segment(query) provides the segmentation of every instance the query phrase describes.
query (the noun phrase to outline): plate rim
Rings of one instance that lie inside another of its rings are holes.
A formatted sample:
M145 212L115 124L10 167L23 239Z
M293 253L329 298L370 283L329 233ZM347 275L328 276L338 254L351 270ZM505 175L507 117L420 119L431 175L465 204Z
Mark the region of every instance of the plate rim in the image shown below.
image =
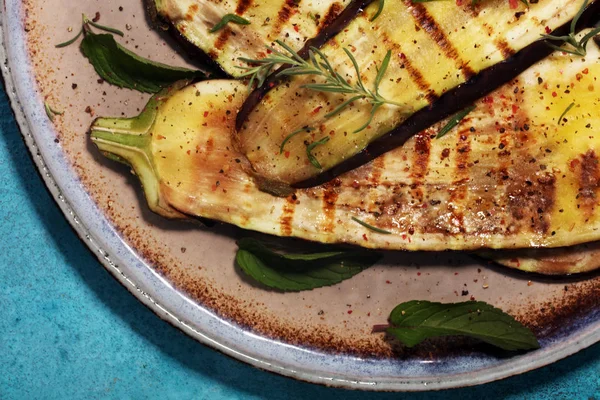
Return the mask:
M426 378L410 378L400 381L393 378L377 381L363 381L350 379L334 374L326 375L313 372L305 366L296 367L271 360L265 354L253 355L218 340L224 338L213 338L207 330L203 331L193 326L177 315L177 310L172 310L157 301L147 286L129 265L123 264L126 260L123 254L109 255L103 246L102 233L118 236L116 232L88 225L89 221L80 218L74 206L73 188L64 191L60 181L51 170L60 160L44 154L36 139L36 129L51 131L51 123L33 128L30 121L39 115L35 115L30 111L37 107L38 114L44 110L38 92L35 100L24 106L20 100L18 84L11 68L12 62L9 55L20 57L27 67L18 69L20 75L27 75L31 68L27 54L25 40L7 41L11 30L20 32L23 40L25 19L22 14L23 0L3 0L3 6L0 10L0 57L5 61L2 67L5 89L21 134L45 186L78 236L95 255L105 269L143 304L159 317L198 341L226 355L261 369L303 381L334 387L375 391L396 391L413 392L456 388L483 384L520 374L554 363L600 341L600 319L596 319L558 343L552 343L540 350L521 356L516 356L501 364L487 368L480 369L477 377L469 376L473 371ZM119 239L135 258L145 264L126 243ZM286 344L263 338L272 345L281 346ZM6 16L12 12L20 18L12 18L7 23ZM88 194L82 186L77 186L78 194ZM213 314L216 323L227 323ZM90 199L90 205L99 212L94 202ZM206 312L211 312L200 305L194 305ZM73 170L70 175L78 179Z

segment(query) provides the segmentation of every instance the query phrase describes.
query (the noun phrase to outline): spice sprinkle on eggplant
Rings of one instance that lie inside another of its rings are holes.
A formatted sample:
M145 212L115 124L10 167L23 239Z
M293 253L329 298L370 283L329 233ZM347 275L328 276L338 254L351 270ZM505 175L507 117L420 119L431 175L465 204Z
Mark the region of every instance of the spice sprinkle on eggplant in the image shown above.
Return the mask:
M402 250L470 250L488 248L562 247L599 240L600 213L597 203L600 180L599 156L600 152L600 87L596 81L600 73L600 48L590 43L585 59L558 51L521 74L518 78L477 102L473 111L464 118L444 137L435 139L444 121L421 132L404 145L363 166L319 187L297 190L286 198L271 195L260 190L247 161L233 145L236 113L248 95L244 82L229 80L206 81L189 86L184 82L154 97L141 115L132 119L100 118L92 126L92 140L104 154L131 165L141 180L151 210L170 218L204 217L279 236L293 236L326 243L347 243L370 248Z
M241 0L235 1L200 0L147 0L155 13L164 21L174 28L178 35L202 51L219 65L229 76L238 77L244 73L240 67L248 66L239 58L262 59L267 53L267 48L276 39L282 40L297 51L301 50L307 42L318 37L317 42L333 35L343 28L346 22L373 0L335 0L301 1L272 0L264 1Z
M389 100L388 104L378 105L366 96L346 91L333 90L331 84L320 75L295 75L266 93L259 103L243 107L243 114L238 116L238 131L235 144L251 163L253 172L269 191L271 186L293 185L318 176L358 154L375 140L399 127L416 112L434 107L441 97L470 80L480 72L514 57L521 50L540 39L541 34L549 33L571 21L583 6L581 1L555 1L535 2L517 12L498 1L487 2L477 7L458 7L451 2L412 3L408 1L386 2L381 14L372 22L379 5L372 4L320 50L324 57L315 57L317 63L328 63L334 72L352 84L363 83L370 90ZM391 53L385 75L381 78L382 62ZM598 12L599 2L588 5L588 14ZM284 142L290 157L285 157L278 151ZM521 71L522 66L515 64L508 68Z

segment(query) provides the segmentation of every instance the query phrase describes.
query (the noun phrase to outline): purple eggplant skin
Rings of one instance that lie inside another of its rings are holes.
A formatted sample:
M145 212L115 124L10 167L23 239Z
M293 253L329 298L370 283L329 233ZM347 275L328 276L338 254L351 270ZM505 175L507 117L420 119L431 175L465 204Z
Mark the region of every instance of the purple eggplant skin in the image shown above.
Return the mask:
M171 24L163 19L159 14L154 0L143 0L146 11L146 15L151 25L157 30L163 32L167 32L181 47L181 51L195 61L201 69L209 73L211 78L216 79L226 79L231 77L226 71L205 52L193 44Z
M470 104L517 77L521 73L536 63L549 56L554 51L544 39L531 44L515 54L509 59L484 70L464 84L444 94L430 106L417 112L396 128L374 141L361 152L351 157L330 169L309 179L293 184L291 188L307 188L322 185L349 171L368 163L383 154L393 149L401 146L414 135L434 124L460 111ZM576 28L578 32L583 29L588 28L600 23L600 0L589 5L579 20ZM558 36L567 35L570 31L570 22L552 32L551 35ZM596 36L595 40L600 46L600 39Z

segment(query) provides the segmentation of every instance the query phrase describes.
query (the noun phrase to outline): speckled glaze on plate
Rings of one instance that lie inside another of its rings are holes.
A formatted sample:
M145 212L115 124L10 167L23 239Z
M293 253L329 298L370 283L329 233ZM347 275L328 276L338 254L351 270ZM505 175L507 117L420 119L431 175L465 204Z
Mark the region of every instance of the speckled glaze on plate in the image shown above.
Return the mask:
M3 70L6 86L26 142L48 186L71 224L108 270L138 298L160 316L194 338L226 354L266 370L312 382L354 389L416 391L449 388L485 383L544 366L597 342L600 338L600 277L596 274L566 279L550 279L485 264L459 253L387 253L381 264L337 286L298 294L267 291L248 282L234 266L235 239L249 233L222 224L208 229L191 223L168 221L152 214L145 205L138 182L125 168L103 158L89 142L86 130L95 116L136 115L149 97L102 83L75 45L59 50L53 45L71 38L78 31L82 13L100 16L100 23L120 28L127 34L118 41L145 57L175 65L190 64L169 37L152 30L140 0L126 1L5 0L2 12ZM374 324L384 323L393 306L407 300L463 301L471 298L487 301L516 316L535 331L543 345L539 351L507 357L469 339L433 341L409 351L370 330ZM44 102L65 113L51 123L44 112Z

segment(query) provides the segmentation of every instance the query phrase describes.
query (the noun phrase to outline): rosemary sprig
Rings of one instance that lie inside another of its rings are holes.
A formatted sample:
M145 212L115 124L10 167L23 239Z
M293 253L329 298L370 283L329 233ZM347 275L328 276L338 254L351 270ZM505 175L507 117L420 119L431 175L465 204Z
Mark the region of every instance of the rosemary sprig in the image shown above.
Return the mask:
M589 41L590 40L600 33L600 26L594 29L584 36L578 41L575 36L577 23L587 7L589 0L584 0L584 3L572 21L570 27L570 33L565 36L556 36L544 34L542 36L544 40L559 41L570 45L572 48L558 46L551 43L546 42L547 45L556 50L579 56L584 57L588 54L586 48Z
M76 36L69 40L65 42L55 45L56 48L61 48L66 47L72 44L83 34L84 34L87 29L89 29L89 25L101 30L118 35L122 37L125 36L123 32L115 28L110 27L98 24L91 20L84 14L82 14L82 27Z
M406 108L405 104L398 103L385 98L379 93L379 87L385 75L391 59L391 51L388 51L381 64L377 69L377 75L374 81L374 86L372 90L366 88L363 82L357 60L348 49L344 49L356 72L356 82L352 85L333 68L326 55L316 48L310 47L308 60L305 60L290 47L281 41L275 42L287 52L285 53L271 47L269 49L270 53L267 57L257 60L245 58L240 58L239 60L255 66L249 67L243 66L237 67L246 71L241 76L250 78L250 88L256 83L262 87L267 77L277 65L288 65L289 67L279 72L277 76L289 76L312 75L324 78L324 83L316 83L306 84L301 87L317 91L353 95L324 117L329 118L335 116L355 101L366 100L371 103L372 107L369 120L353 133L357 133L367 128L370 124L377 110L385 104Z

